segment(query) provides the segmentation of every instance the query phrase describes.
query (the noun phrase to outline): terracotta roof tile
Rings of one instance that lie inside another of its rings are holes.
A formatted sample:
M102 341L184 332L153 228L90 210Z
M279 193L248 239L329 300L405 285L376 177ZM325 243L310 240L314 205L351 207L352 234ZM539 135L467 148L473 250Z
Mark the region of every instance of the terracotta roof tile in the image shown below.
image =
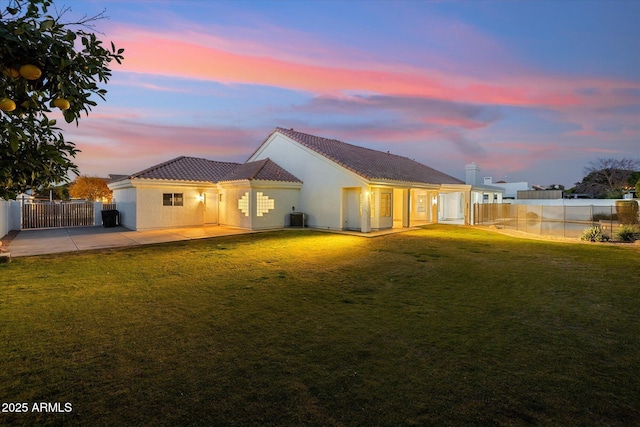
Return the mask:
M290 138L304 146L322 155L368 180L379 180L413 182L433 184L463 184L463 181L420 163L405 157L357 146L333 139L329 139L307 134L290 129L286 129L277 127L276 131Z
M232 171L220 179L220 181L253 180L278 181L285 182L301 182L300 180L272 161L268 158L262 160L241 164Z
M181 156L136 173L128 177L130 179L134 178L149 179L161 179L191 181L218 182L221 178L240 165L239 163L213 161L205 159Z
M198 158L181 156L123 178L178 180L183 181L199 181L216 183L222 181L247 180L262 180L292 182L301 182L301 181L271 160L267 159L242 164L230 162L221 162Z

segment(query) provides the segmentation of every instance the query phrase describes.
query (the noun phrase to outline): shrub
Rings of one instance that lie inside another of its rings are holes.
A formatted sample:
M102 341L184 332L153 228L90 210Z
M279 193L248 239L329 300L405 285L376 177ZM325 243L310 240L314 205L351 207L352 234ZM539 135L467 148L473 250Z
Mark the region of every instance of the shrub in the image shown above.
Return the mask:
M634 200L620 200L615 202L616 206L616 211L618 215L619 221L623 224L638 224L639 204Z
M616 238L619 240L627 242L633 242L640 239L640 228L635 226L627 225L622 225L619 229L615 234Z
M608 236L604 235L601 228L597 226L593 226L584 230L580 238L581 240L595 242L604 242L609 240Z

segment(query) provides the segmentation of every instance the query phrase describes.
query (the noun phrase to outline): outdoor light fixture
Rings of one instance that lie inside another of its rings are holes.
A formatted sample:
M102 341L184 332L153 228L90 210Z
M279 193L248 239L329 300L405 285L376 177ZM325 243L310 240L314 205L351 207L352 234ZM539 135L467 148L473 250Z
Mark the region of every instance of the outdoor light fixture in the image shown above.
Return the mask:
M202 194L198 194L197 198L198 202L204 202L205 198L204 194L200 193Z

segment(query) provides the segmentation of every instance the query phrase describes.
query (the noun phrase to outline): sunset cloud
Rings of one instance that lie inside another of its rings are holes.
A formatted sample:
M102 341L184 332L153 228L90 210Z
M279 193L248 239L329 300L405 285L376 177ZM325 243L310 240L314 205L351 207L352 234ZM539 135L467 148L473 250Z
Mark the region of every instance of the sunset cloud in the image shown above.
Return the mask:
M228 46L223 43L205 44L207 38L192 37L194 41L185 40L183 34L161 33L135 28L118 28L114 36L118 44L127 46L128 57L119 71L145 74L217 81L225 83L258 84L311 92L318 95L351 92L371 93L390 96L409 96L470 103L560 109L588 105L603 107L625 106L636 101L640 83L605 79L535 75L517 75L493 81L490 76L480 80L468 75L446 75L435 70L415 66L367 63L360 67L351 60L315 65L308 61L283 59L273 54L273 47L265 45L264 52L272 52L272 56L228 51L221 49ZM253 40L251 52L259 50Z
M224 160L243 161L277 125L410 157L462 178L465 164L474 160L489 176L573 182L580 178L583 164L600 155L632 156L638 153L640 129L639 29L634 19L640 8L631 2L548 3L544 2L321 2L191 2L159 1L108 4L111 19L100 24L106 40L126 49L123 65L114 65L106 105L102 101L78 127L69 127L67 136L83 151L77 160L83 170L130 173L182 154ZM85 2L82 7L98 7L100 2ZM606 12L607 22L598 19Z

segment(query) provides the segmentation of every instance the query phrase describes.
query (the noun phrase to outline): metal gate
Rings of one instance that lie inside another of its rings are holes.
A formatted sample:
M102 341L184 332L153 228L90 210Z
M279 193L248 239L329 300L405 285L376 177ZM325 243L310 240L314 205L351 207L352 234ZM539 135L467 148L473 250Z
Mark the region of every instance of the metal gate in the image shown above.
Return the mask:
M94 203L92 202L81 203L57 202L36 202L23 204L22 208L21 229L51 228L70 227L85 226L93 226L95 222Z

